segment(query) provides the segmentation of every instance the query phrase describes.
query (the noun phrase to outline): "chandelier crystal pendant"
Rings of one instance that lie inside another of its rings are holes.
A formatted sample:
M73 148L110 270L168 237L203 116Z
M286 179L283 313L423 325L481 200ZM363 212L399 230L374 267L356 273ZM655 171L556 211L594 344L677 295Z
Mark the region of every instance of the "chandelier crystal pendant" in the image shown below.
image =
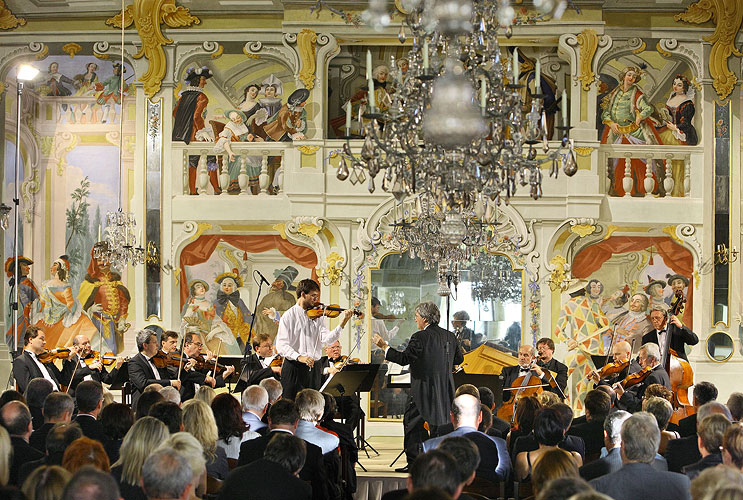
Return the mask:
M520 303L522 290L521 283L521 273L512 270L511 263L507 257L495 254L482 253L469 263L470 280L472 284L472 299L481 302L486 302L494 300L504 303Z

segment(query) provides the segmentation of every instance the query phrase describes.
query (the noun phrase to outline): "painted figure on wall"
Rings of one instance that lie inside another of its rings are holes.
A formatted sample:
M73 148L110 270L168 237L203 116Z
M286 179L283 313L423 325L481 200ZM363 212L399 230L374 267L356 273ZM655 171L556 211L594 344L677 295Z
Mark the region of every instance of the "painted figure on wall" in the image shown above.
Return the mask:
M32 320L35 324L43 329L46 335L47 345L52 348L69 345L74 337L78 335L84 335L91 339L98 331L73 295L69 280L70 263L67 255L63 255L52 263L50 271L51 279L42 284L39 291L39 298L35 303Z
M306 138L304 133L307 129L307 115L305 106L311 92L306 89L296 89L289 97L286 102L273 117L270 118L264 128L267 137L274 141L282 141L286 142L294 140L302 140Z
M95 89L95 85L98 81L97 72L98 66L95 62L91 62L86 65L86 69L85 73L78 74L73 78L74 82L74 86L76 89L75 96L85 96Z
M276 269L274 272L275 279L271 286L269 291L260 302L257 309L262 313L256 317L256 332L270 335L272 342L275 338L278 330L278 323L281 315L296 303L296 295L290 292L296 289L292 284L298 275L298 270L292 266L288 266L283 269Z
M52 96L70 96L73 92L65 85L74 86L74 81L68 77L59 72L59 65L56 61L49 64L48 71L46 78L46 84L48 87L48 91L47 95Z
M583 410L583 402L588 391L592 389L589 379L590 372L595 368L591 355L605 355L602 334L611 328L609 320L602 310L602 295L604 287L601 281L592 278L584 288L575 291L563 307L560 314L554 334L559 341L567 343L569 352L565 362L568 366L570 396L577 411Z
M628 65L620 74L619 85L605 97L601 104L602 110L602 122L605 126L601 142L607 144L661 144L657 131L649 119L655 108L649 103L637 84L641 81L642 69ZM646 191L644 185L646 162L640 159L631 159L631 166L632 187L630 194L644 195ZM625 191L621 181L625 176L625 170L618 160L613 159L613 185L614 193L618 196L625 196ZM657 191L657 178L653 171L653 192Z
M189 85L183 90L174 110L174 118L172 134L172 141L182 141L188 144L193 141L207 141L212 139L205 125L206 110L208 103L208 98L203 90L209 78L213 76L212 71L205 67L201 68L191 68L187 71L185 79ZM196 187L196 181L199 155L189 155L188 182L189 194L194 195L198 194ZM221 192L219 185L216 158L211 157L212 161L207 160L207 168L211 184L216 194Z
M257 99L261 88L260 85L254 83L249 85L245 88L243 101L238 105L237 109L243 113L245 117L244 123L251 132L253 136L252 141L261 141L265 139L259 135L256 135L256 127L253 122L264 123L268 117L267 111ZM229 117L229 113L224 114Z
M252 314L240 296L239 289L243 284L236 268L232 272L221 273L214 281L221 286L217 293L215 308L216 315L221 319L230 332L235 342L231 345L223 346L222 351L226 354L241 354L244 347L250 338L250 326ZM213 336L211 340L207 338L207 346L211 351L216 351L220 340Z
M6 344L10 349L14 346L22 347L25 328L31 324L31 311L32 303L39 297L38 290L36 286L29 276L30 272L30 266L34 263L31 259L18 255L18 274L20 275L18 289L18 319L17 326L18 344L14 338L13 317L13 311L9 310L9 321L10 327L6 334ZM13 257L6 259L5 268L6 274L9 278L10 299L9 302L14 302L14 298L15 292L14 288L15 282L14 276L15 270L15 259Z
M255 136L250 130L247 125L246 115L241 110L229 110L224 113L229 119L222 130L217 134L218 138L213 150L217 154L228 153L228 159L227 168L229 175L228 193L239 194L240 190L238 179L241 170L242 160L242 156L235 154L231 146L231 142L252 142L257 140L262 141L260 137ZM248 176L248 184L251 190L256 191L258 186L260 171L260 166L256 166L253 161L249 160L246 163L246 172Z
M96 99L96 103L101 106L103 110L103 114L101 119L101 123L114 122L115 120L111 113L114 110L113 105L120 105L122 97L122 82L123 74L127 69L122 67L121 63L113 63L113 75L102 82L95 83L95 89L99 92ZM123 94L125 95L128 90L128 84L123 83Z
M206 296L210 286L203 280L197 279L191 281L189 285L189 298L182 312L182 322L189 327L195 327L203 336L209 348L213 347L215 353L218 348L221 354L227 353L230 345L235 344L234 338L229 330L217 315L216 305Z
M123 350L123 336L130 326L126 321L130 299L130 293L121 280L121 275L113 271L109 263L101 259L95 259L96 248L107 243L99 241L91 250L91 256L85 279L81 284L78 298L85 311L87 311L103 340L110 350L116 354ZM91 338L95 344L95 340Z
M615 319L615 330L613 343L627 341L633 348L633 352L638 352L641 345L642 336L650 330L652 326L647 316L649 301L647 296L641 293L636 293L631 296L629 300L629 309L624 313Z
M390 71L388 66L383 63L373 68L371 76L374 82L374 94L376 106L383 111L388 109L391 102L390 93L395 91L395 82L389 82ZM365 112L369 100L368 91L368 83L366 82L349 98L352 108L352 115L362 121L361 115ZM345 113L330 120L329 124L334 131L337 137L341 137L345 136ZM400 67L403 81L405 80L409 62L401 59L397 62Z
M257 125L261 125L276 115L282 107L281 100L283 93L283 83L274 75L272 74L262 82L260 102L261 107L265 110L266 114L265 118L257 120Z
M662 280L653 280L649 275L648 278L649 283L643 288L649 299L648 309L659 308L664 310L668 308L667 304L664 297L664 290L666 286L666 282Z
M694 98L695 94L694 89L687 78L679 73L673 79L672 91L664 106L658 111L665 126L658 131L663 144L676 145L698 145L698 139L697 131L692 123L695 112ZM675 196L684 196L684 188L683 184L684 174L684 162L680 160L671 161L674 182L674 188L670 195Z

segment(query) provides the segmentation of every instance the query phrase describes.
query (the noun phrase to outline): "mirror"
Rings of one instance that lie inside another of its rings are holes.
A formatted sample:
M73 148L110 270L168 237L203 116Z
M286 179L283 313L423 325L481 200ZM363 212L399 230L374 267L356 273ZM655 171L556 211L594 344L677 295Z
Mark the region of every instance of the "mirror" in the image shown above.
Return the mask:
M441 312L440 324L468 341L465 350L471 350L486 342L499 344L515 351L521 342L523 280L522 271L513 271L510 260L502 255L488 255L484 262L459 271L458 285L450 284L451 296L438 295L447 287L446 277L441 283L436 269L426 269L420 259L398 254L389 254L382 259L379 269L371 270L371 303L369 307L369 332L381 335L393 348L404 350L410 338L417 330L414 319L416 306L423 301L431 301L438 305ZM407 368L385 361L383 351L372 345L370 361L382 365L370 394L368 416L372 419L401 419L406 407L409 393L409 379ZM454 313L465 311L469 319L453 325Z
M734 346L733 338L728 333L721 331L715 331L706 339L706 350L707 354L712 361L719 362L723 362L728 360L733 356Z

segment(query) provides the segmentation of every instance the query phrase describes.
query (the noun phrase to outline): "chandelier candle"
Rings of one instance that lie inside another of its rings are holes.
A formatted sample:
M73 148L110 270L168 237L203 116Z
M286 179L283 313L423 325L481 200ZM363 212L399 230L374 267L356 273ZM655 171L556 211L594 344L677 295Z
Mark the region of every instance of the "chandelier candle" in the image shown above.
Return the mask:
M568 111L567 100L567 95L566 90L563 89L562 94L562 104L561 108L562 114L562 118L563 126L566 127L568 126L567 111Z
M535 67L535 94L541 94L541 63L538 57L537 56Z
M520 67L518 57L518 48L514 48L513 55L513 66L512 70L513 78L513 83L514 85L518 84L519 78Z
M429 68L429 57L428 53L429 43L427 38L425 38L424 41L422 56L423 58L423 66L424 70L428 70Z

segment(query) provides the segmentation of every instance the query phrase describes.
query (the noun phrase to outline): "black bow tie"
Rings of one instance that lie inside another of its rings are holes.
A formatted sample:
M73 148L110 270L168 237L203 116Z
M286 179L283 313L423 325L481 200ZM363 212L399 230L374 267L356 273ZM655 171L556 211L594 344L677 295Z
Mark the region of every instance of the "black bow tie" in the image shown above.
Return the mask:
M661 333L665 333L666 331L666 329L660 329L662 330L658 330L659 335Z
M520 373L527 373L531 371L531 369L529 368L520 368Z
M258 358L260 361L264 361L266 358L262 356L258 356Z
M236 308L239 304L240 296L239 291L235 291L230 294L227 294L220 290L217 294L217 302L225 305L228 301L232 303Z

